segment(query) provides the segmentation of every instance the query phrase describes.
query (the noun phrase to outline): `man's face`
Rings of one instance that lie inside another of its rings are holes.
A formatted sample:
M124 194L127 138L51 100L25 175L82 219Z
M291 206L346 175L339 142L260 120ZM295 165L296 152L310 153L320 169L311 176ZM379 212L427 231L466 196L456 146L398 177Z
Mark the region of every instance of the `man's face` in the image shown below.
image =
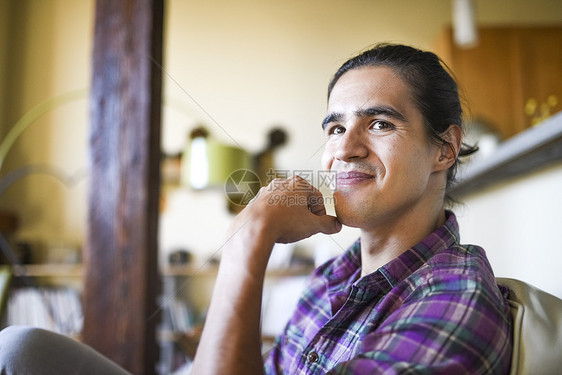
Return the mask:
M334 191L336 214L340 222L346 225L366 229L398 222L403 215L414 210L423 210L429 199L435 199L435 194L427 195L436 185L431 183L435 163L439 155L439 146L432 143L424 128L422 115L413 101L409 86L389 68L369 66L348 71L340 78L332 90L328 104L328 113L323 125L327 141L322 160L323 168L338 172L337 185Z

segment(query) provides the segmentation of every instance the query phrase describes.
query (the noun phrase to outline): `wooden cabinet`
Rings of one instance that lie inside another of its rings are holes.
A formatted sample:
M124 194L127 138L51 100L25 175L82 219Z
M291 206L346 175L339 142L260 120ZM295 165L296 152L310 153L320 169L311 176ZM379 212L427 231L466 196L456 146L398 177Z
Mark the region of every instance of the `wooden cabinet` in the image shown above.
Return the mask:
M481 121L491 126L505 138L514 135L562 109L562 27L487 27L479 29L479 46L469 49L462 49L454 45L452 33L450 29L444 31L437 41L434 50L453 71L458 81L468 121Z

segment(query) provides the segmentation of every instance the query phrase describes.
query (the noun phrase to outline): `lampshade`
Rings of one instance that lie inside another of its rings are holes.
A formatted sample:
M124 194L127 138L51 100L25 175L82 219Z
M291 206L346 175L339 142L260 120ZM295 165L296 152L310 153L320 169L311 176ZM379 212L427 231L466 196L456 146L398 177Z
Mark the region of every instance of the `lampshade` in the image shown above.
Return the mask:
M191 139L187 146L182 158L182 169L181 176L182 184L196 189L219 188L224 188L225 183L230 175L235 171L241 169L249 169L251 166L251 156L242 148L221 143L209 136L200 136Z

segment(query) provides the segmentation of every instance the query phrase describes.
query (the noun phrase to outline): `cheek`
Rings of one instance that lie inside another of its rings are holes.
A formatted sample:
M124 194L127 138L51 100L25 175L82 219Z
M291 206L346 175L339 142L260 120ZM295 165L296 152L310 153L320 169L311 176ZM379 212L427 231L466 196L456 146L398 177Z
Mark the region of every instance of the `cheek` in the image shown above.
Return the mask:
M431 156L423 149L416 149L412 147L408 153L403 153L393 159L393 165L398 169L402 182L407 181L414 185L418 183L425 184L431 173L433 164Z

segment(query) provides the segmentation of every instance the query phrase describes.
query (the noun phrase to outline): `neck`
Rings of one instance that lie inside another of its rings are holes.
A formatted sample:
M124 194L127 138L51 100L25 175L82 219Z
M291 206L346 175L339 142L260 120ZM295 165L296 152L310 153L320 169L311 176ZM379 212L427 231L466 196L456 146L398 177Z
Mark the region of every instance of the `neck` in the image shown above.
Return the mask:
M362 268L362 276L372 273L385 264L389 262L421 241L445 222L445 213L442 203L429 210L420 210L412 211L402 215L393 222L392 220L375 228L361 230L361 246Z

